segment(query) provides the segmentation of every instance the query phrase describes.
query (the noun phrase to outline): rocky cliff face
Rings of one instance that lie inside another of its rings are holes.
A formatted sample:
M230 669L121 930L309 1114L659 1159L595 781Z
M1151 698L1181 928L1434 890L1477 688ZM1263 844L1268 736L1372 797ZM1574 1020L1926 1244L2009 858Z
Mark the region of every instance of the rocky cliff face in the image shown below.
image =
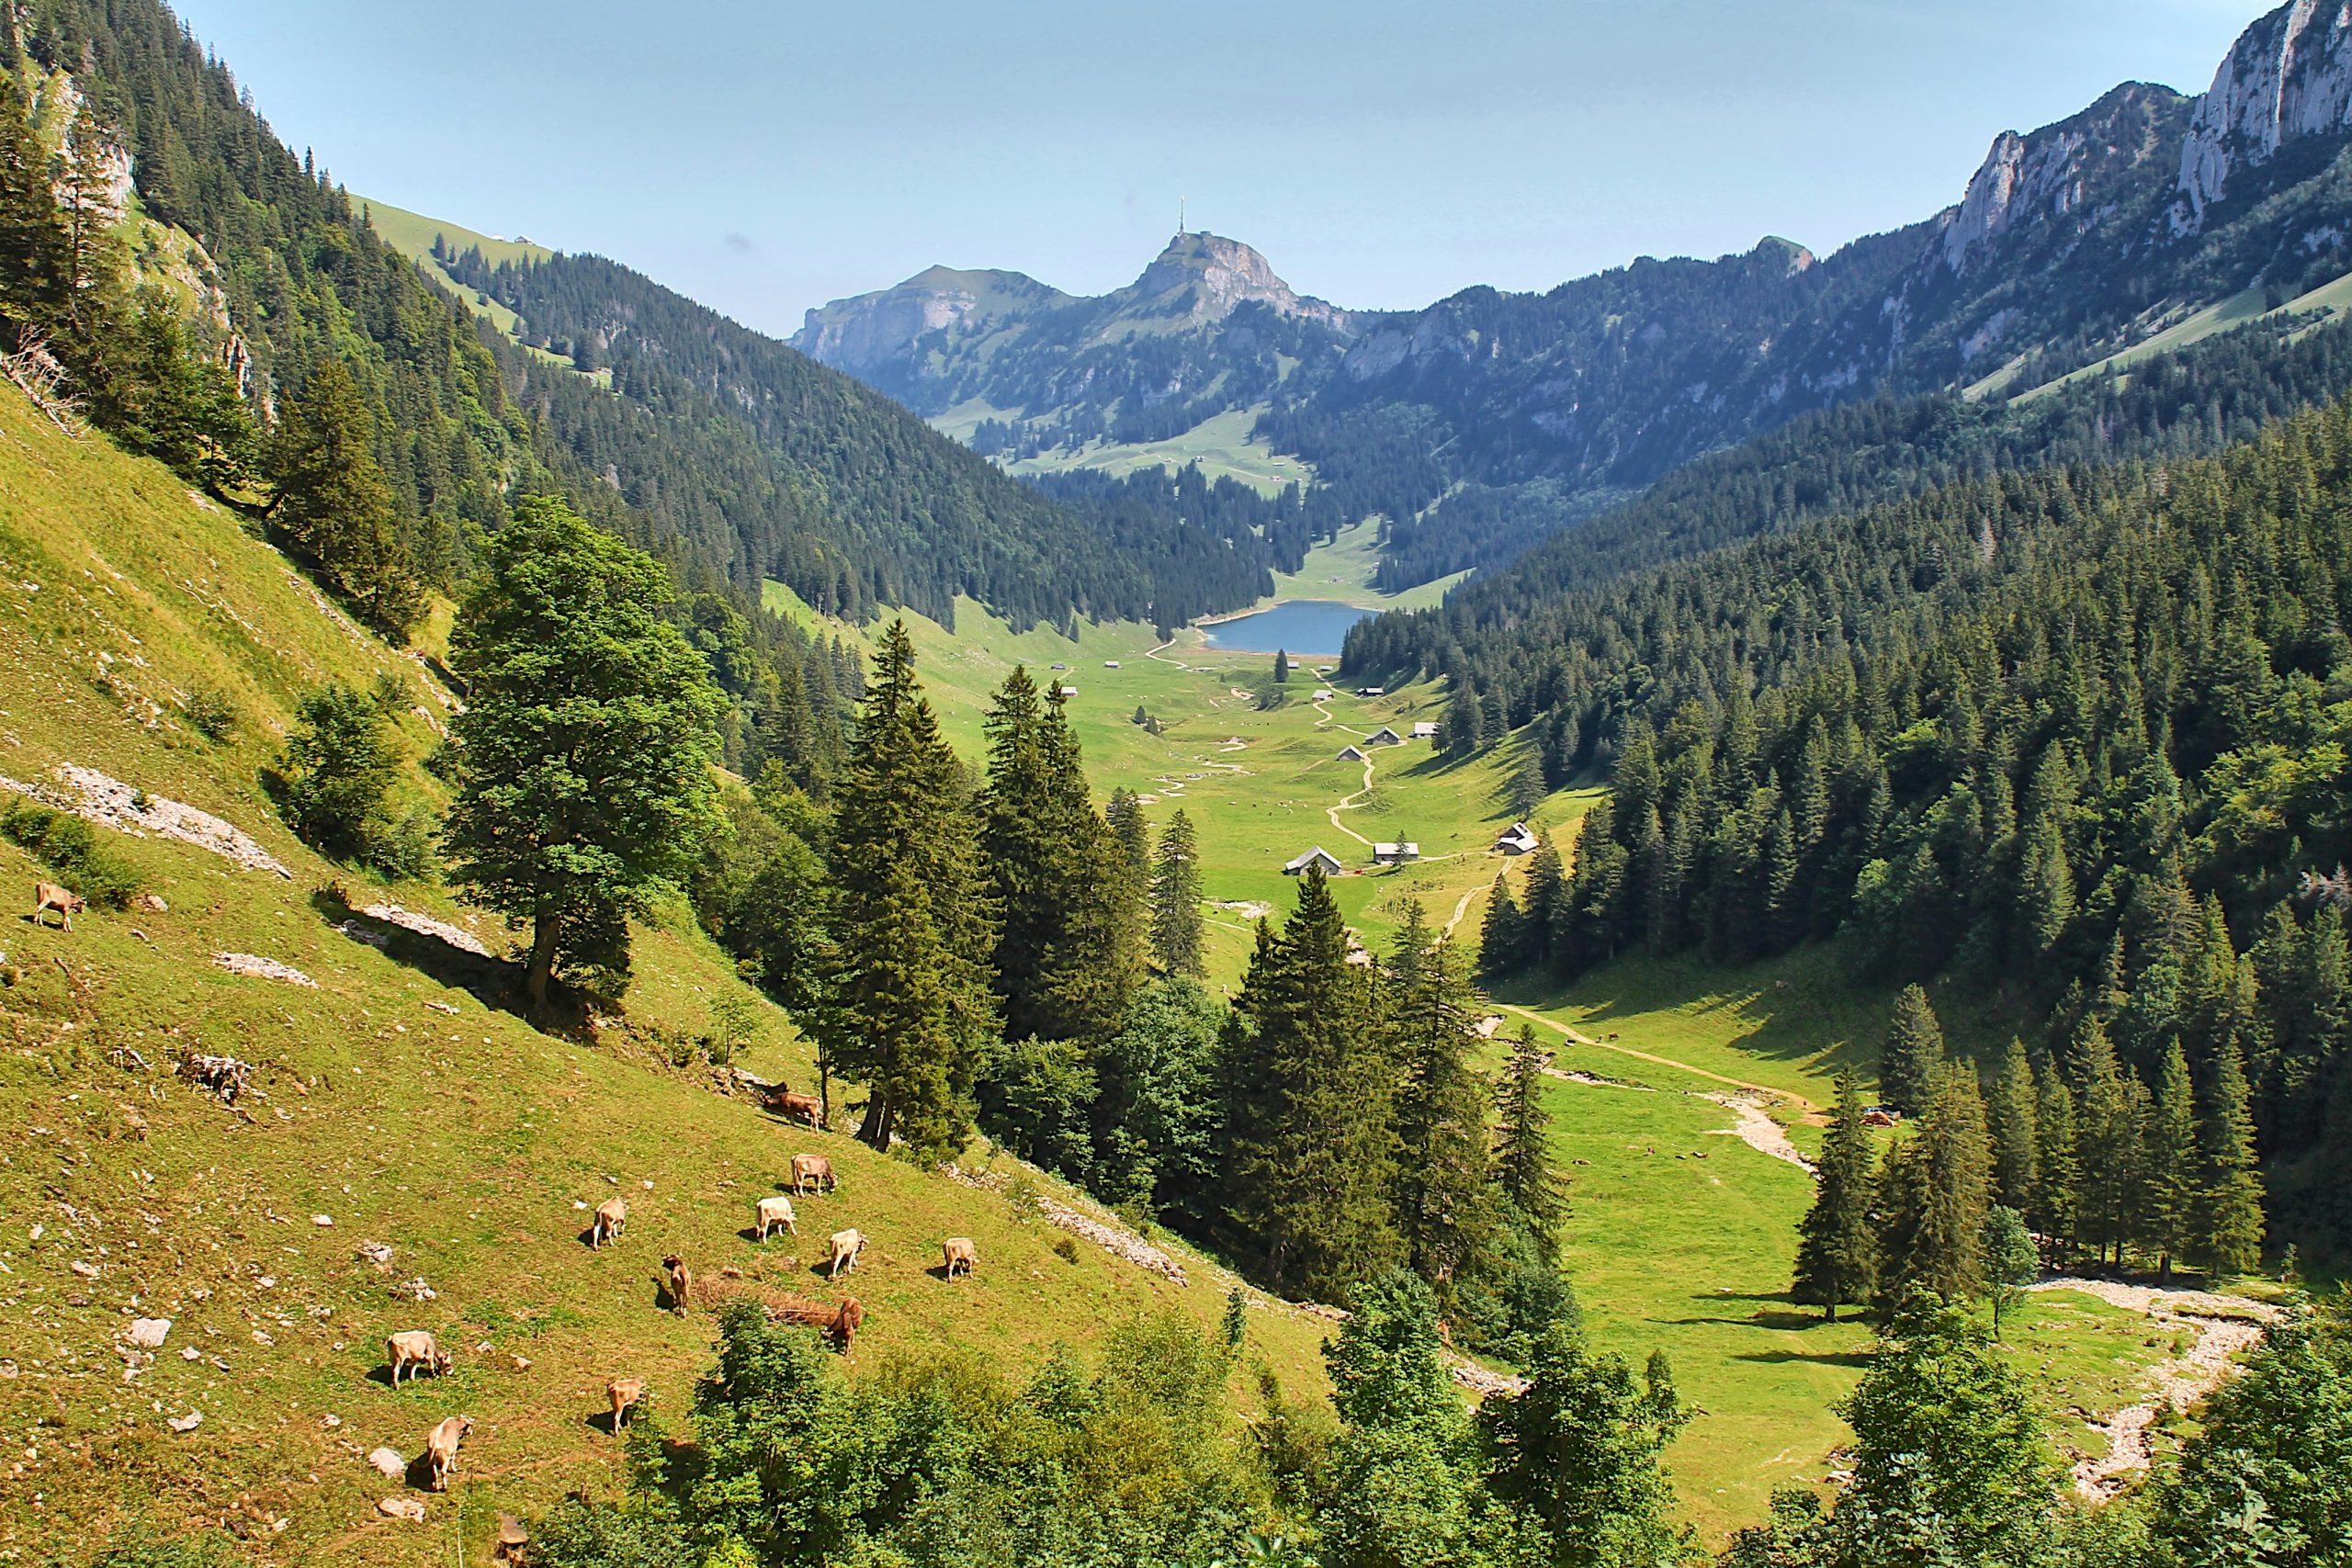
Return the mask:
M807 311L803 329L789 340L793 347L830 366L869 379L886 366L909 358L919 339L944 329L971 330L997 316L1024 308L1050 306L1069 297L1018 272L933 267L889 288L833 302Z
M1136 306L1173 310L1203 321L1222 320L1243 303L1262 302L1280 316L1307 319L1344 329L1348 313L1321 300L1296 294L1274 271L1265 256L1248 244L1204 231L1179 233L1125 292Z
M2170 213L2174 234L2191 234L2202 229L2207 209L2229 194L2233 176L2269 162L2290 141L2352 129L2352 5L2343 0L2294 0L2250 26L2223 60L2207 94L2199 103L2181 152L2177 186L2179 196Z

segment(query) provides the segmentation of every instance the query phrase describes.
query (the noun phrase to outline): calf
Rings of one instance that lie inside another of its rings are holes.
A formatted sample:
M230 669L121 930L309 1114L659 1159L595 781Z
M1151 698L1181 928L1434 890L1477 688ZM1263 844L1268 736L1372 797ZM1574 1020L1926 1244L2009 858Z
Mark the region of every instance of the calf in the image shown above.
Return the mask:
M967 1237L950 1237L943 1242L946 1278L952 1281L961 1273L967 1274L977 1266L977 1253L975 1244Z
M813 1187L830 1192L838 1186L831 1158L819 1155L800 1154L791 1156L792 1190L796 1195L802 1194Z
M761 1242L766 1240L775 1227L781 1226L789 1234L797 1235L797 1220L790 1200L783 1195L759 1198L755 1206L755 1219Z
M405 1371L412 1379L420 1369L438 1376L449 1374L454 1365L452 1354L439 1346L435 1335L426 1331L403 1331L390 1336L385 1342L391 1382L397 1388Z
M425 1453L429 1490L446 1493L449 1475L455 1469L459 1447L472 1428L473 1421L469 1416L452 1416L436 1424L427 1434Z
M835 1278L846 1269L853 1272L865 1239L860 1231L854 1228L833 1233L830 1239L829 1278Z
M592 1247L599 1248L608 1240L616 1239L622 1233L627 1218L628 1209L625 1201L616 1197L606 1201L596 1208L592 1224L591 1238Z
M823 1126L822 1105L818 1097L794 1092L779 1088L769 1094L766 1104L771 1111L786 1118L805 1120L810 1127L820 1129Z
M666 1256L662 1260L667 1275L667 1286L673 1312L682 1316L686 1313L694 1283L692 1271L680 1257L674 1254Z
M86 909L86 900L62 886L45 882L37 882L36 923L45 924L45 915L52 909L60 914L62 931L70 932L72 929L72 916Z
M616 1435L620 1433L630 1410L643 1401L648 1387L643 1378L616 1379L607 1382L606 1392L611 1406L611 1429Z

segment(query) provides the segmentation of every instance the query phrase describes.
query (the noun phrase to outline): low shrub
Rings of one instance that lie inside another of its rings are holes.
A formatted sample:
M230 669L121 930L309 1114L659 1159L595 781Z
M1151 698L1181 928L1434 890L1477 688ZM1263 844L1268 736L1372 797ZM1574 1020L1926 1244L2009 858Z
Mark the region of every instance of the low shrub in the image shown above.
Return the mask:
M125 908L143 886L137 871L100 843L96 828L80 818L28 802L17 801L0 813L0 833L32 854L69 889L93 904L114 909Z

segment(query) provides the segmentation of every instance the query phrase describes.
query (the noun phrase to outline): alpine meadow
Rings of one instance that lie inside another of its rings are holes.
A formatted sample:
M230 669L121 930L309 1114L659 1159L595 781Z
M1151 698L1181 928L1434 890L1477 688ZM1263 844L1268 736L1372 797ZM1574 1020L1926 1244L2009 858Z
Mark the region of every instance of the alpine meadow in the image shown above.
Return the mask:
M48 1568L488 1564L619 1568L2346 1568L2352 1561L2352 9L2297 0L2242 23L2201 94L2130 80L2038 130L2004 130L1948 206L1820 251L1774 236L1713 259L1643 257L1534 291L1487 286L1510 258L1407 145L1533 137L1519 90L1447 85L1463 49L1646 51L1611 92L1679 106L1661 17L1464 15L1454 40L1289 0L1261 19L1298 102L1252 103L1232 60L1183 127L1099 111L1187 62L1118 58L1131 17L1053 40L1026 0L951 50L912 49L883 17L689 6L628 47L628 93L576 68L605 20L527 0L443 39L430 7L285 18L266 0L17 0L0 7L0 860L17 903L0 942L0 1562ZM1463 269L1458 290L1419 308L1352 308L1294 288L1251 244L1194 227L1102 276L1096 157L1146 146L1249 211L1269 173L1329 154L1334 93L1368 137L1285 220L1347 254L1354 161L1383 162L1380 221ZM1919 91L1921 120L2008 99L1843 6L1780 0L1758 11ZM1564 160L1522 201L1679 221L1747 176L1693 160L1672 189ZM1100 293L900 251L974 244L943 184L987 187ZM611 258L439 220L488 190L621 243ZM719 310L705 300L898 254L869 292ZM264 119L272 69L306 130L346 135L376 200ZM1013 47L1085 78L1049 95L1002 64ZM753 66L859 47L733 101ZM251 84L206 36L268 37ZM2150 7L2149 43L2231 8ZM753 160L719 126L780 127ZM823 159L786 133L821 111Z

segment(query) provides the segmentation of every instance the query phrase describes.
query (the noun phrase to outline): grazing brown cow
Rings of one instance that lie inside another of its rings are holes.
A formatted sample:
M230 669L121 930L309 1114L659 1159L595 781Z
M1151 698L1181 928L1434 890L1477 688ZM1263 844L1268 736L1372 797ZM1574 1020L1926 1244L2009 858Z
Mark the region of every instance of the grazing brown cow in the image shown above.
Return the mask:
M667 1286L673 1311L681 1316L685 1314L690 1299L694 1282L691 1269L678 1255L666 1255L662 1261L668 1274Z
M625 1201L616 1197L602 1202L595 1210L591 1233L592 1247L599 1248L608 1240L616 1239L622 1233L627 1219L628 1208Z
M797 1235L797 1220L790 1200L783 1195L759 1198L755 1206L755 1219L761 1242L766 1240L775 1227L781 1226L789 1234Z
M37 882L37 902L35 915L37 923L46 924L45 915L52 909L60 914L62 931L70 932L72 929L72 916L86 909L86 900L60 886L45 882Z
M842 1298L837 1306L831 1307L798 1297L780 1297L768 1299L765 1308L772 1320L819 1327L844 1354L850 1349L858 1330L862 1325L863 1309L856 1297Z
M606 1392L611 1406L611 1429L616 1435L620 1432L631 1409L643 1401L648 1387L643 1378L616 1379L607 1382Z
M845 1268L853 1273L865 1240L861 1231L852 1228L833 1233L830 1239L829 1278L836 1278Z
M455 1469L459 1447L473 1427L472 1417L454 1415L436 1424L427 1434L425 1453L429 1490L446 1493L449 1475Z
M778 1088L768 1093L766 1108L775 1113L788 1119L796 1118L805 1120L810 1127L821 1129L823 1110L821 1102L817 1097Z
M801 1154L791 1156L792 1191L797 1196L815 1187L826 1191L832 1191L838 1185L830 1157L819 1155Z
M969 1274L977 1265L977 1252L975 1245L968 1237L949 1237L943 1242L946 1278L952 1281L959 1273Z
M385 1342L391 1383L398 1386L405 1371L412 1380L420 1368L437 1376L449 1374L454 1365L452 1353L439 1346L435 1335L426 1331L403 1331L390 1336Z

